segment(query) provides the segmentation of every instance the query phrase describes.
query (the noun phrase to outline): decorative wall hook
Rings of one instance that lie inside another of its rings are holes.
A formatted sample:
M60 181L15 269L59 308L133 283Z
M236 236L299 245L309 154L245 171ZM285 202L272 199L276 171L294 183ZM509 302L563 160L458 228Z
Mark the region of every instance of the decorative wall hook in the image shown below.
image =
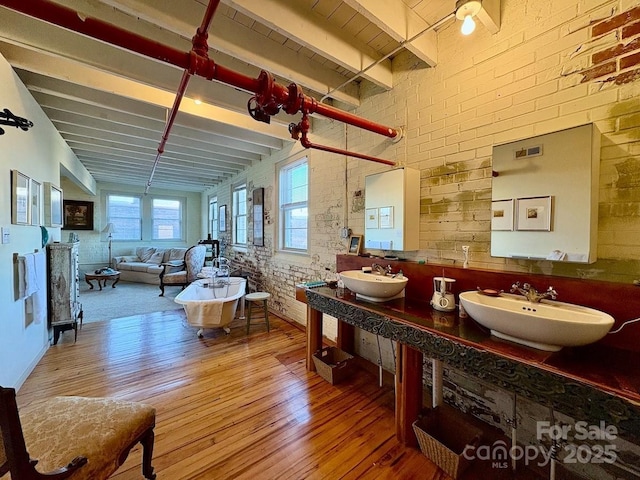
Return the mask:
M0 114L0 125L4 125L11 126L22 129L24 131L26 131L34 125L31 121L25 118L19 117L13 114L10 110L5 108ZM0 126L0 135L2 135L6 132Z

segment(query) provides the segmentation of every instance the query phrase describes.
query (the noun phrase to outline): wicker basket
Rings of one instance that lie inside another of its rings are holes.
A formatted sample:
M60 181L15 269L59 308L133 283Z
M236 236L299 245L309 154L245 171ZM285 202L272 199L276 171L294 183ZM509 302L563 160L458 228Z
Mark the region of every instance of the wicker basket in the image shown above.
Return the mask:
M331 384L334 385L345 379L352 373L354 366L352 361L354 357L348 353L341 350L335 347L325 347L313 354L313 360L318 374Z
M470 461L462 455L467 445L473 445L478 443L482 435L482 431L470 425L459 418L438 408L430 411L413 423L413 428L419 443L422 453L429 458L451 477L457 479L468 466Z

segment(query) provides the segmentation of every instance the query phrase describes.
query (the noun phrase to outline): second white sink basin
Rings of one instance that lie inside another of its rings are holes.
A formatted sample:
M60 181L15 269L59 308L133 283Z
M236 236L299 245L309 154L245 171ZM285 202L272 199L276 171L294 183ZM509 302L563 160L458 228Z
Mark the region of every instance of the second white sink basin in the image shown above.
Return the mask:
M365 273L359 270L349 270L338 273L346 288L357 294L355 296L374 302L383 302L401 296L409 278L403 276L398 277L369 273Z
M606 335L614 324L614 318L603 312L590 308L556 301L544 300L539 303L532 303L520 295L505 294L495 297L484 295L475 291L460 293L460 301L469 316L488 329L495 336L546 351L557 351L566 346L582 346L598 341Z

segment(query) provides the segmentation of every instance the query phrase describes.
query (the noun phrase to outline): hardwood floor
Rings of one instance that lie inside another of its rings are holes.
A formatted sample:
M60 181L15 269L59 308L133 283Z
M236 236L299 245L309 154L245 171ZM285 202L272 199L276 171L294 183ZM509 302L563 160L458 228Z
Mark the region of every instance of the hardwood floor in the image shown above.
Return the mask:
M347 382L333 386L316 374L307 372L304 363L305 332L272 315L270 333L262 326L253 326L249 337L245 336L244 322L235 319L230 336L219 330L206 330L204 339L197 339L194 328L187 326L182 312L161 312L83 325L75 345L71 333L65 333L58 345L51 347L19 391L18 404L22 406L38 399L58 395L109 396L152 404L158 410L153 464L159 480L204 479L413 479L438 480L448 477L416 449L403 447L396 440L394 430L393 391L387 388L379 389L376 376L360 370ZM140 479L140 450L138 446L112 479L118 480ZM469 470L464 479L497 478L495 473Z

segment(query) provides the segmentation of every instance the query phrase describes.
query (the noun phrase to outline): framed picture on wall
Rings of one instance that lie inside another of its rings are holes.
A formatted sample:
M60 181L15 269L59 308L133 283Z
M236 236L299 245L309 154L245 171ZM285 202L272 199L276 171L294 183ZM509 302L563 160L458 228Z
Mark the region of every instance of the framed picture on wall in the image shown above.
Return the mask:
M30 178L27 176L16 170L12 170L11 181L12 202L11 205L11 220L12 224L22 225L26 225L30 224L30 208L31 200L29 191L30 187Z
M93 202L87 201L63 200L63 210L64 220L63 229L72 230L93 230L94 226L94 221Z
M361 252L363 236L361 235L351 235L349 242L348 254L351 255L359 255Z
M219 208L219 214L218 216L219 226L218 228L219 232L225 232L226 230L226 205L221 205Z
M253 190L253 245L258 246L264 246L264 188L257 188Z
M41 184L35 180L31 179L30 191L31 201L31 225L39 226L42 222L42 205L41 188Z
M49 182L44 182L44 226L59 227L63 226L63 193L62 189Z

